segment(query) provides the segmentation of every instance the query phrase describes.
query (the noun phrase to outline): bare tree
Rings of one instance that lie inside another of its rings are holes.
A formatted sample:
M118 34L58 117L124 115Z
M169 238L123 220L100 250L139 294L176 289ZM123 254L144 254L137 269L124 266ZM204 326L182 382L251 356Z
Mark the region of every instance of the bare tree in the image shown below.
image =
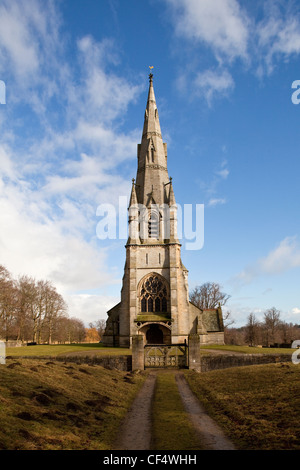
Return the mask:
M17 308L18 298L18 292L16 288L15 283L7 269L3 266L0 266L0 318L1 326L0 331L2 336L7 340L13 335L15 327L15 320Z
M247 323L245 329L245 340L249 345L253 346L258 343L257 342L258 335L259 331L259 322L257 321L254 313L250 313L247 319Z
M231 311L225 311L227 312L223 312L223 319L224 329L227 329L235 323L235 321L232 317Z
M101 339L105 331L106 323L107 322L103 319L100 319L94 322L89 323L89 328L96 328L97 331L99 335L100 339Z
M278 328L280 324L280 311L278 310L274 307L273 307L264 312L264 322L263 324L265 333L265 337L266 345L269 346L275 341L275 335L278 330Z
M219 305L224 306L227 302L231 296L221 291L221 287L218 283L212 282L207 282L200 286L196 286L190 293L190 301L194 304L201 309L213 309L218 307Z
M63 317L67 317L67 305L63 298L56 290L50 281L38 280L25 275L21 276L17 281L13 279L8 271L4 266L0 265L0 335L6 339L15 339L23 341L29 340L39 343L43 341L52 342L52 335L59 327L59 320ZM77 330L76 341L80 338L84 340L84 327L79 320L68 321L68 329ZM64 335L70 337L70 333Z
M16 320L17 332L17 340L25 341L23 340L27 339L26 326L28 326L29 320L30 308L32 296L32 279L27 276L23 275L18 279L17 284L18 291L19 295L18 308Z
M67 305L63 298L56 290L52 285L47 285L45 289L45 312L43 322L43 330L47 343L52 344L52 339L53 333L58 319L67 316Z

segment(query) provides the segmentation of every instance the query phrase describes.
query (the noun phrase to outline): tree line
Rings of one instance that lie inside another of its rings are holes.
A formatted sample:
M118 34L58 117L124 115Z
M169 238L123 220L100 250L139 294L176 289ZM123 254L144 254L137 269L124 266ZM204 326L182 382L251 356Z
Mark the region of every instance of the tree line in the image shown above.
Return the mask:
M5 340L16 340L25 343L49 343L81 342L85 340L86 333L86 329L82 321L76 318L70 318L68 314L68 308L66 303L62 296L57 291L51 282L43 280L38 280L25 274L16 279L12 278L11 274L4 266L0 265L0 339Z
M249 313L246 325L239 328L232 327L234 321L229 310L223 314L224 326L224 338L226 344L245 345L253 346L257 345L268 346L285 346L289 347L294 340L300 339L300 324L287 323L281 319L281 312L273 306L264 312L263 316L263 320L260 321L256 318L255 313ZM213 309L219 306L224 306L231 296L221 291L221 287L218 283L212 282L208 282L194 288L190 294L190 301L202 309Z
M247 322L245 326L238 328L232 328L225 330L225 340L226 344L231 344L255 346L259 345L267 347L290 347L293 341L300 339L300 324L295 324L286 322L281 319L281 312L273 306L263 313L263 320L258 320L255 315L255 313L250 313L247 318Z

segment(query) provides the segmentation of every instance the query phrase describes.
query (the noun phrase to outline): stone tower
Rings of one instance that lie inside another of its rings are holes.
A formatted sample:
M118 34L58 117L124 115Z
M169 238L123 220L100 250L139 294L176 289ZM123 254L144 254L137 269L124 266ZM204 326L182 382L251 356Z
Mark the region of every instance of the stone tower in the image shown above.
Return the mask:
M129 234L126 246L126 257L120 303L109 311L103 344L113 346L130 347L132 336L139 334L143 335L145 343L159 344L183 343L191 333L201 334L202 342L223 343L224 338L221 308L208 311L202 311L189 302L188 273L181 260L181 245L177 237L177 211L172 181L168 174L167 163L167 145L163 142L153 85L153 75L149 74L149 89L141 142L137 148L137 157L138 161L136 178L133 182L128 210Z

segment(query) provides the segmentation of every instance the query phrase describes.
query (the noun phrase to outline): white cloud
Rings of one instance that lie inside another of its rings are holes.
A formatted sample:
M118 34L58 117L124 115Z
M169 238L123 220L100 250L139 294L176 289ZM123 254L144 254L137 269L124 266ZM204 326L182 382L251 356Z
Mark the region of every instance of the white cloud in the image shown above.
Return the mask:
M251 71L258 76L272 73L279 59L287 61L300 54L300 7L292 0L267 0L263 2L252 12L245 3L238 0L164 0L170 8L170 16L176 35L185 38L192 48L192 54L187 54L188 62L181 70L177 80L177 87L190 95L192 90L197 90L197 96L204 96L210 106L215 96L223 97L233 90L235 84L234 77L237 65L242 65L247 72ZM203 65L199 65L199 57L204 57L203 61L210 57L217 68L213 64L208 70L203 70ZM204 45L211 51L211 55L202 52Z
M287 237L281 241L277 248L273 250L264 258L258 262L261 271L265 273L272 274L276 274L281 273L293 268L300 266L300 247L296 236L293 237Z
M2 0L0 7L0 72L6 76L10 104L15 103L21 100L41 115L46 111L46 102L54 95L58 96L61 91L65 76L65 64L60 60L63 47L63 38L58 34L61 25L60 16L54 2L41 2L37 0Z
M120 130L127 108L138 96L142 88L113 72L113 67L118 61L118 55L112 42L105 39L99 43L89 36L78 40L72 59L72 63L68 61L67 43L60 30L60 16L54 2L41 2L34 0L2 0L0 8L0 53L1 63L10 79L10 86L9 119L1 121L0 170L0 260L14 276L25 274L51 280L61 293L67 296L78 317L86 316L91 321L97 319L98 306L105 317L104 310L115 304L115 299L105 296L80 297L77 291L103 289L120 281L115 279L114 267L109 264L105 247L96 239L96 207L103 202L118 203L118 194L129 195L130 183L116 170L120 163L135 161L138 135L135 130L125 133ZM30 114L33 124L20 118L19 106L24 106L25 100L31 109ZM5 37L6 26L12 28Z
M214 206L218 205L222 204L221 205L226 203L226 199L222 198L211 198L208 202L208 206L210 207L214 207Z
M209 207L213 207L218 205L222 205L227 203L227 199L224 197L217 196L220 191L220 185L223 181L227 179L230 173L227 167L228 163L226 159L223 159L218 170L215 171L212 180L208 182L203 182L205 181L200 182L200 186L208 200L207 205Z
M293 315L299 315L300 313L300 308L296 307L294 309L293 307L291 311Z
M279 243L279 245L263 258L259 259L252 265L248 266L241 272L237 275L233 282L239 285L251 283L255 279L263 275L273 275L280 274L295 268L300 267L300 246L297 237L293 236L294 237L287 237Z
M198 95L205 97L209 105L211 105L213 98L220 95L223 96L227 95L229 91L234 88L234 82L231 76L227 70L218 71L216 70L207 70L201 73L198 73L194 81L195 90Z
M296 5L288 1L283 9L279 2L268 1L265 5L265 17L256 25L257 50L265 63L267 72L270 73L273 71L275 61L278 56L287 58L292 55L300 53L300 28L299 9L294 7Z
M69 294L65 297L67 302L69 306L69 313L71 317L79 318L83 320L87 326L89 322L93 322L102 319L106 320L107 316L106 312L120 301L120 298L118 297L103 295L79 294L71 296Z
M236 0L166 0L173 7L175 27L177 34L181 35L191 40L195 41L203 42L213 49L217 56L224 55L230 60L237 57L247 57L248 27L248 20L246 15Z
M217 172L218 175L223 179L227 179L228 176L230 172L229 171L227 168L224 168L224 169Z

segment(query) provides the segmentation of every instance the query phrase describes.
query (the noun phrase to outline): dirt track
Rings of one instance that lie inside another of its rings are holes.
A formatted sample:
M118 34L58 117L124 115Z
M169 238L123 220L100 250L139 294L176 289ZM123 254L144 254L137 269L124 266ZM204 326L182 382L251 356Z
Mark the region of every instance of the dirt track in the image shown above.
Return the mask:
M156 379L156 373L150 373L135 399L131 408L129 411L121 429L115 448L115 450L150 450L151 434L151 410L152 400L154 392Z
M161 370L155 370L150 372L142 388L135 399L124 422L115 446L115 450L150 450L151 436L151 409L157 375L164 372ZM207 414L195 396L190 389L182 372L174 370L176 377L176 382L186 411L192 422L197 433L208 450L234 450L234 446L224 435L222 431L219 427Z

